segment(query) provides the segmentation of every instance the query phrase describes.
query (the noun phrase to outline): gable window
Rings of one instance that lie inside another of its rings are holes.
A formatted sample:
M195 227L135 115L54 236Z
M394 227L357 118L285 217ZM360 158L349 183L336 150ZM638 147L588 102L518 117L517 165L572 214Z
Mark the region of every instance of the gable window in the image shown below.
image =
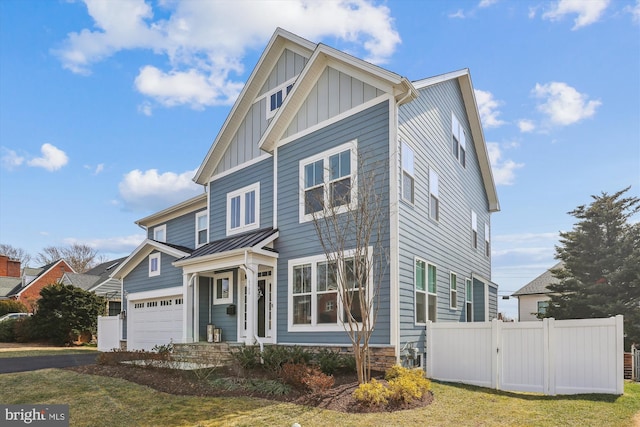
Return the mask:
M465 303L466 309L466 322L473 322L473 302L472 285L472 281L469 279L465 279L465 297L466 305Z
M485 255L488 257L490 257L490 235L489 224L487 223L485 223Z
M291 330L327 331L338 330L343 330L342 322L346 323L349 312L356 322L362 322L362 314L360 310L360 285L356 279L355 269L356 263L353 257L347 258L341 261L330 261L323 255L289 261L289 326ZM351 310L347 309L339 294L341 289L351 289Z
M466 165L466 137L465 132L462 126L455 115L452 112L452 147L454 156L461 164L464 168Z
M357 165L356 160L356 140L311 157L300 161L300 180L301 184L300 201L300 222L312 221L315 215L321 215L326 212L339 213L343 212L354 207L356 200L355 170Z
M273 117L282 104L287 95L289 94L293 87L293 81L289 79L289 81L279 86L269 93L267 95L266 110L266 118L269 119Z
M457 274L453 273L450 273L450 308L452 309L456 309L457 307Z
M228 304L233 303L233 272L228 272L226 273L214 275L213 281L214 285L214 294L213 303L214 305L223 304Z
M259 216L260 184L256 183L227 194L227 234L229 235L243 232L259 228Z
M402 198L410 203L414 203L414 153L411 147L402 141L401 146L402 174Z
M431 264L427 264L427 317L429 321L435 322L437 317L437 270L435 265Z
M478 246L478 242L477 221L477 216L475 212L471 210L471 231L472 247L476 250Z
M158 251L158 253L154 253L150 255L149 256L149 267L148 269L149 277L158 276L160 275L161 263L161 255Z
M426 262L418 259L416 259L415 264L415 323L420 324L426 323L427 315L427 271Z
M430 203L430 217L435 220L439 222L439 182L438 175L433 169L429 169L429 181Z
M196 247L202 246L208 242L208 216L207 211L203 211L196 214Z
M166 242L166 224L163 224L163 225L155 227L153 230L153 240L155 240L161 242Z

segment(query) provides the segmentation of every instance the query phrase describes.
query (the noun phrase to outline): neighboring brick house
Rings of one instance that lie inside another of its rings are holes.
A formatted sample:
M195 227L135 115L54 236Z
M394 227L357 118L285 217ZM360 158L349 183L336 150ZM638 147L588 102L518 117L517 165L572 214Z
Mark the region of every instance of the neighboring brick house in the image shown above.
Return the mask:
M38 268L25 268L22 277L14 287L4 295L6 297L16 300L24 304L31 313L34 311L37 301L40 297L40 292L45 286L59 282L65 273L75 273L72 267L68 265L66 261L61 259Z

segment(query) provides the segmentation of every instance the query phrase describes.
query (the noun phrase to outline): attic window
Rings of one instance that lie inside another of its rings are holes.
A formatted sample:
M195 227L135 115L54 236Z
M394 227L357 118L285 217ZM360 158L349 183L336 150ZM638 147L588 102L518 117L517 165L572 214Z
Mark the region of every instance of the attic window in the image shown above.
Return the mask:
M287 95L289 94L293 87L293 83L291 80L281 85L276 88L271 92L267 94L266 111L266 118L269 119L274 116L277 110L279 109Z
M461 124L455 115L452 112L452 140L453 144L452 148L454 157L460 162L463 167L466 167L466 135L464 130Z

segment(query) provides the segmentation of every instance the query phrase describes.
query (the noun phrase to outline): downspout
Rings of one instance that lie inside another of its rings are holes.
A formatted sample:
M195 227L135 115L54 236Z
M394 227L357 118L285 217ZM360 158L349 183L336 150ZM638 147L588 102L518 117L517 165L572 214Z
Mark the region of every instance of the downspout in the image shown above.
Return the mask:
M249 272L253 275L257 276L257 272L255 272L250 268L248 266L248 250L245 250L244 256L245 260L244 259L244 264L240 265L240 268L244 270L249 278ZM255 328L251 326L252 332L252 338L259 344L260 348L260 353L262 354L264 350L264 343L257 334ZM247 292L247 296L251 295L251 305L247 304L247 309L254 310L254 303L253 299L255 298L252 293ZM254 320L252 316L252 324L255 319Z

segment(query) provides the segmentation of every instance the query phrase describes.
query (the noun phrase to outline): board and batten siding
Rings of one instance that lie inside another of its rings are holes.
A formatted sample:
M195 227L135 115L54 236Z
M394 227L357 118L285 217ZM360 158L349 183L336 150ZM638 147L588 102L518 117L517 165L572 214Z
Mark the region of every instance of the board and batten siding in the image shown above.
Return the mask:
M284 134L283 138L293 135L354 108L383 94L381 90L345 73L339 71L328 66L320 76Z
M278 228L281 236L275 241L275 249L279 252L277 283L277 330L278 342L306 344L350 344L347 333L343 331L331 332L288 332L289 289L288 260L325 254L319 242L313 221L299 223L299 161L356 139L358 154L364 165L364 175L374 167L381 172L376 175L375 189L384 195L383 238L383 246L388 253L389 244L388 193L389 124L389 103L387 100L278 148ZM390 343L389 270L387 266L382 274L376 329L371 340L371 345Z
M398 151L402 140L414 150L414 205L400 199L399 206L399 258L401 347L408 341L417 342L422 349L424 344L425 326L415 323L414 287L415 257L437 266L437 321L465 321L465 279L472 279L472 272L490 278L490 258L485 255L484 240L484 223L489 224L490 218L488 203L459 85L456 80L450 80L419 90L419 98L399 108L399 132ZM466 167L462 166L453 154L452 146L452 111L463 126L466 134ZM432 220L429 215L430 193L429 188L429 172L431 168L437 173L440 205L439 221ZM457 309L450 309L449 279L452 272L457 274ZM471 210L477 214L478 249L472 247L471 226ZM398 193L401 199L402 171L399 166L399 184ZM474 309L479 306L474 298Z
M290 50L285 49L261 90L258 97L249 110L231 141L214 173L218 174L249 161L264 154L258 147L258 142L267 128L271 119L267 119L266 111L269 100L267 96L269 92L300 74L306 64L308 59Z
M166 225L166 235L165 242L190 248L195 248L195 220L197 213L207 210L205 209L200 209L172 219L164 223L148 228L148 238L153 239L153 229L162 225Z
M241 188L260 182L260 203L259 222L260 228L272 227L273 223L273 157L266 157L259 162L218 179L214 179L210 184L209 237L210 242L227 237L227 194Z

